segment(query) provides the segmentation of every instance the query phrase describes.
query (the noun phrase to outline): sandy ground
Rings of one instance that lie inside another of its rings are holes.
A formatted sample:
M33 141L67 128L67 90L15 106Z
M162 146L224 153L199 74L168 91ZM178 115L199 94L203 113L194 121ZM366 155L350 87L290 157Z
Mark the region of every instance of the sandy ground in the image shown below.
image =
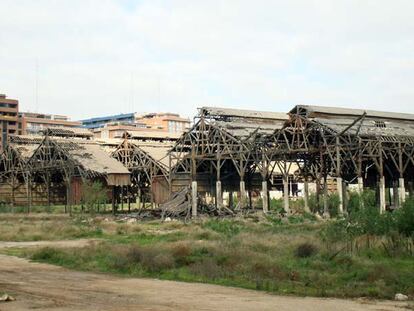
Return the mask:
M407 303L399 303L391 301L377 301L306 298L277 296L255 291L204 284L185 283L150 279L124 278L96 273L78 272L47 264L34 263L24 259L4 255L0 255L0 292L6 292L16 298L15 302L0 303L0 311L33 310L120 310L216 310L268 310L289 311L293 310L316 311L333 310L337 311L378 310L406 310ZM85 245L89 240L78 241L32 242L0 242L0 248L9 247L29 247L51 245L69 247Z

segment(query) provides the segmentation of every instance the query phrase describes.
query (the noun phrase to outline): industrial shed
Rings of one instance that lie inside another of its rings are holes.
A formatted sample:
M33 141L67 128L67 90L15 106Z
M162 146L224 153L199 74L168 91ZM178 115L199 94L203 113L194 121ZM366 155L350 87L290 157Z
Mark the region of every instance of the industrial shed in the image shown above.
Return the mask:
M239 192L239 202L238 207L244 207L252 204L247 200L253 196L246 194L254 191L258 191L263 188L263 193L267 196L267 189L272 172L269 168L271 164L263 155L262 149L262 140L269 135L282 128L288 117L286 113L265 112L259 111L209 107L201 107L195 121L194 126L179 139L172 149L169 160L177 164L171 167L170 181L172 192L176 192L190 183L199 195L212 197L218 207L223 206L223 191L229 192L230 205L232 205L233 192ZM268 201L266 196L263 201L264 209L267 210Z
M306 184L308 180L316 180L320 192L324 194L324 204L326 209L327 180L329 176L334 177L336 181L337 191L340 197L340 212L344 211L344 197L346 184L357 182L359 191L365 186L377 187L379 204L381 211L385 211L387 205L397 206L405 200L406 190L406 185L412 186L414 167L414 115L407 114L354 109L299 105L290 110L288 121L282 129L276 131L266 139L268 157L274 160L283 161L295 161L300 165L302 175ZM387 204L386 199L386 187L394 189L394 201Z
M109 188L113 188L130 184L130 175L128 170L120 163L111 157L94 142L83 139L55 137L47 136L19 136L13 137L1 156L0 162L1 172L1 195L3 200L13 205L38 205L65 204L69 206L73 204L79 204L81 199L81 185L85 180L100 181ZM110 198L114 203L114 196Z
M127 199L128 207L132 201L138 202L139 207L141 203L145 206L145 202L151 203L151 205L163 203L168 199L170 190L169 181L170 166L169 157L169 153L173 145L172 138L166 135L162 138L158 133L154 138L149 135L141 136L143 135L135 136L127 132L123 140L117 146L111 150L111 156L116 159L121 163L130 171L132 184L130 187L123 187L121 190L122 203Z

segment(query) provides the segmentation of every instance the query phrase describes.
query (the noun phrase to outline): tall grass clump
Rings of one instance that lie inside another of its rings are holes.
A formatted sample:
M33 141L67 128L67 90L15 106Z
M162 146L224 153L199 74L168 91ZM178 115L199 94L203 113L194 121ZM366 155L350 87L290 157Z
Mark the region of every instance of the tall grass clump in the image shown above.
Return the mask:
M353 200L352 207L345 218L331 222L321 232L321 237L327 244L328 249L335 248L335 244L343 244L342 249L351 253L363 251L367 249L371 251L375 249L389 256L397 257L400 256L414 256L414 200L410 199L405 202L402 207L392 212L380 213L379 209L372 200L371 192Z
M106 191L101 182L92 182L88 181L82 184L82 201L85 205L90 215L95 215L98 210L100 205L102 205L106 203L107 196Z

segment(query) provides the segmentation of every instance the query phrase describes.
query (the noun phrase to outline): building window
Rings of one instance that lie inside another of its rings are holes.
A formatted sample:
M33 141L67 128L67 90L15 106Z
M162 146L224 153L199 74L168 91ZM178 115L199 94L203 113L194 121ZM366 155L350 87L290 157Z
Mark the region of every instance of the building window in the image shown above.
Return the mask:
M386 128L386 125L384 121L375 121L375 126L379 128Z

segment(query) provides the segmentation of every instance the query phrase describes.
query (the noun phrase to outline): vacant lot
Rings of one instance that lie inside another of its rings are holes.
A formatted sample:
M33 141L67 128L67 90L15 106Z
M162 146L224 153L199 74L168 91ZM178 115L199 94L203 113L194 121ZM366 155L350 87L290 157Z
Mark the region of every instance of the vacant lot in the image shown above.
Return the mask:
M71 218L57 215L18 216L14 215L0 215L0 239L4 241L25 241L93 238L95 243L74 248L63 248L52 245L35 248L8 248L7 253L83 271L104 272L132 277L144 277L217 284L261 290L274 293L326 297L364 297L392 299L399 292L414 297L414 259L404 246L391 252L388 240L377 236L363 235L350 241L346 239L337 239L332 232L332 224L305 217L293 217L282 221L275 218L258 216L236 219L206 219L187 224L176 221L165 223L155 221L128 223L120 223L101 217L91 219ZM406 239L400 238L400 243L411 243Z
M406 310L407 303L403 303L368 300L364 299L350 300L288 297L271 295L261 292L213 285L182 283L149 279L123 278L111 275L71 271L60 267L44 264L30 262L25 259L10 256L0 255L0 291L5 291L14 296L18 300L8 303L0 303L1 311L42 310L54 311L105 310L111 311L132 310L180 311L185 310L269 310L291 311L295 310L314 311L334 310L353 311L371 310L400 311ZM57 242L58 247L63 247L65 243Z

